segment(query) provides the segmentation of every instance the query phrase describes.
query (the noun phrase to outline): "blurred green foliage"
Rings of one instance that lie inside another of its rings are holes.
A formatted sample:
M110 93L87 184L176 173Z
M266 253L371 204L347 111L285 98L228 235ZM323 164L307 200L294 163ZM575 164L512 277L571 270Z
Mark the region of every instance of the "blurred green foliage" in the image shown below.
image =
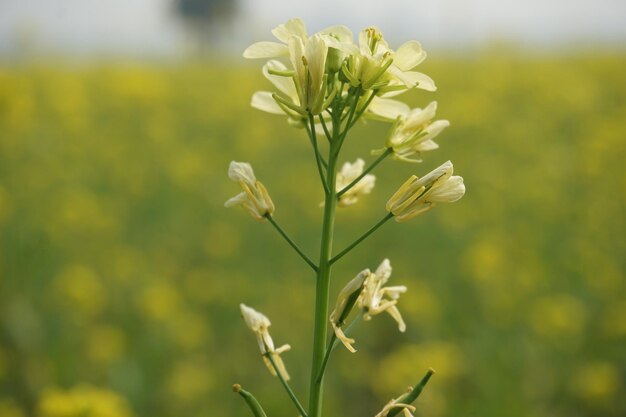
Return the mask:
M230 159L251 162L277 204L276 219L306 251L316 258L322 195L305 133L289 128L281 117L256 112L247 105L253 91L268 88L258 68L200 63L176 65L124 64L73 66L50 63L5 66L0 72L0 415L7 417L245 416L248 410L229 388L236 381L255 394L272 416L294 416L287 397L263 366L255 341L239 317L238 304L242 301L270 316L275 343L291 343L293 350L284 355L296 391L306 398L312 328L313 274L268 225L255 222L244 211L223 209L223 202L239 190L225 175ZM438 139L441 149L427 154L419 166L387 160L378 170L374 194L339 212L335 248L339 250L382 216L387 198L412 172L420 176L450 158L467 185L467 194L458 204L442 206L407 224L392 222L340 262L334 272L334 293L364 267L374 268L387 256L395 269L390 284L409 286L399 305L409 329L402 335L387 315L359 325L355 332L357 354L339 349L331 359L326 399L329 415L371 415L421 377L430 365L438 371L417 404L419 415L434 417L460 415L503 416L622 416L626 414L626 175L619 170L626 160L626 55L520 56L488 54L468 59L431 59L421 68L439 84L438 93L414 93L408 99L416 107L437 99L440 117L453 123ZM345 161L365 157L384 142L387 125L371 122L355 129L346 146Z

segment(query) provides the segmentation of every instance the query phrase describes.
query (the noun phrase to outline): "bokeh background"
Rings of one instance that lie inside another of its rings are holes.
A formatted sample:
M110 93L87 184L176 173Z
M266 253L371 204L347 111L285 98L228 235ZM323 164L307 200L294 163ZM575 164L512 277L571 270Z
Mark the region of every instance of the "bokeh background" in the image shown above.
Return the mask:
M431 367L438 371L417 404L417 416L459 416L626 416L626 176L622 171L626 157L626 5L618 0L497 2L492 0L429 2L318 2L298 5L274 0L144 0L140 1L4 0L0 5L0 417L115 417L244 416L249 412L229 387L237 381L256 394L272 417L296 415L280 386L264 369L256 343L239 316L238 304L243 301L270 316L274 341L293 345L285 357L296 391L306 398L309 366L314 283L312 275L268 224L257 223L241 210L224 210L223 202L239 191L226 175L229 160L250 161L277 203L276 218L309 253L317 254L322 195L304 132L289 128L283 118L254 111L248 104L253 91L268 88L257 62L244 62L240 51L255 40L271 40L270 29L296 15L305 18L311 32L336 23L348 24L354 32L376 23L396 47L409 38L420 40L430 56L420 69L434 78L440 90L406 94L414 107L438 100L440 116L452 124L439 138L441 149L427 154L421 166L386 161L377 171L375 192L338 214L336 248L341 248L382 216L387 198L412 172L421 175L450 158L467 183L467 194L459 203L443 206L409 223L388 225L343 260L335 269L333 293L364 267L374 268L387 256L395 269L390 283L409 286L399 304L409 328L401 335L390 317L381 316L356 328L357 355L340 350L331 360L326 399L328 415L371 416ZM387 126L373 122L358 126L346 146L345 161L365 157L384 142Z

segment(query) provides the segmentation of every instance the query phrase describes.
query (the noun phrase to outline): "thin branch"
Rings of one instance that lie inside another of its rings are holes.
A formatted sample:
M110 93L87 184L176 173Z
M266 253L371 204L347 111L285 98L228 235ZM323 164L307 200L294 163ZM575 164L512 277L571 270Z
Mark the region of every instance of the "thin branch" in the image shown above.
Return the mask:
M377 91L372 91L372 93L365 103L358 112L352 123L347 128L351 128L360 118L364 113L371 102L376 95Z
M338 339L334 331L325 354L319 374L317 378L318 382L322 379L331 353L336 348ZM355 325L363 315L359 315L349 324L344 333L347 336L349 336L351 328Z
M379 158L372 163L368 168L364 170L362 174L358 176L358 177L345 187L337 193L338 200L342 195L348 191L370 172L381 162L389 155L394 151L390 148L387 148L383 154L379 156Z
M274 369L277 376L290 397L292 401L300 413L302 417L307 417L307 414L303 407L297 398L295 394L283 377L270 353L266 353L265 355L268 359L272 365Z
M286 233L277 223L271 215L267 214L266 217L279 233L301 257L316 273L318 268L311 260L297 245Z
M330 260L330 263L333 264L341 258L348 253L361 242L394 216L391 212L390 212L371 228L362 235L338 254Z
M318 116L323 129L328 141L330 142L332 140L332 136L328 129L325 121L322 115L318 115ZM332 113L331 116L332 118Z

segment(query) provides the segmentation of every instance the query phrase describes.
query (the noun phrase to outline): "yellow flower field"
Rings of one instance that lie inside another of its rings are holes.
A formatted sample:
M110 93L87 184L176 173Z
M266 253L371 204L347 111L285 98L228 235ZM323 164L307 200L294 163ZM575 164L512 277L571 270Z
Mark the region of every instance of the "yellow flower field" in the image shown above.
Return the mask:
M0 68L0 417L152 417L241 416L248 412L229 387L238 381L254 392L272 417L294 416L260 359L256 344L240 317L239 303L250 304L272 317L272 336L293 349L283 355L296 392L307 391L309 349L314 279L267 223L257 223L241 210L225 209L222 204L238 190L227 177L229 160L251 161L276 205L275 217L308 254L316 252L321 197L313 155L304 134L289 127L284 119L250 109L250 94L268 86L256 70L235 59L218 66L206 62L65 64L58 62L10 64ZM438 116L452 123L436 140L466 181L467 195L453 207L443 206L401 226L391 221L336 268L333 295L363 268L373 268L393 254L395 277L410 289L399 302L410 333L398 333L387 316L358 326L359 353L338 350L328 381L328 415L344 416L346 395L353 415L370 415L432 366L437 372L417 404L417 415L506 417L624 416L626 411L626 177L620 170L626 160L626 54L594 53L555 56L487 53L471 58L431 58L420 68L437 80L438 93L410 92L413 106L438 100ZM387 160L377 170L376 188L356 205L338 211L337 248L344 247L385 213L385 203L400 184L396 179L424 174L445 162L442 152L428 152L419 166ZM346 160L375 159L356 150L381 148L386 138L385 124L371 121L355 130L346 146Z

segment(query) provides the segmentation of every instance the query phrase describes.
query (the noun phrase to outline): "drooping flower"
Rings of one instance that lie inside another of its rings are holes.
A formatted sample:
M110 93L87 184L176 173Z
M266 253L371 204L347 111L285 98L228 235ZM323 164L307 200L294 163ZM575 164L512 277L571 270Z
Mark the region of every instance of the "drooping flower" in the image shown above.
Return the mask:
M433 150L439 147L433 139L445 128L449 126L449 122L445 120L432 120L436 115L437 103L433 101L424 109L416 108L411 110L405 103L390 99L374 98L367 110L373 117L388 121L395 120L385 144L385 148L372 151L372 155L379 155L391 148L394 158L407 162L421 162L420 156L422 152ZM409 158L414 155L418 155L418 159Z
M237 205L243 206L249 213L254 218L261 221L268 215L273 214L275 207L266 189L262 183L257 180L250 164L248 163L232 161L230 164L228 174L230 179L239 183L244 191L225 202L225 207L231 207Z
M406 326L396 305L401 294L407 291L406 286L394 286L384 287L391 275L392 270L389 259L385 259L380 265L374 273L370 273L365 282L364 287L357 302L359 307L364 309L363 320L370 320L372 316L386 312L398 323L399 330L404 333Z
M365 280L372 274L368 268L362 271L343 288L338 295L334 310L331 313L329 318L332 326L337 337L351 353L356 351L352 345L355 340L346 336L341 328L345 323L345 321L361 293Z
M371 174L367 174L339 198L338 205L340 207L345 207L354 204L358 201L358 197L362 195L369 194L375 185L375 176ZM336 178L336 191L339 192L359 177L363 173L365 162L359 158L353 163L345 162Z
M453 167L452 162L448 161L443 164L422 178L413 175L400 187L388 201L385 208L395 216L396 221L401 222L411 219L433 208L438 203L448 203L457 201L465 194L465 188L462 177L458 176L452 176L453 172Z
M275 364L278 371L284 380L288 381L290 377L280 356L283 353L291 349L290 345L286 344L276 349L269 333L268 328L271 324L270 320L266 316L250 307L242 303L240 309L243 319L250 330L255 334L264 362L272 375L277 376L276 371L272 363L268 357L270 355Z

